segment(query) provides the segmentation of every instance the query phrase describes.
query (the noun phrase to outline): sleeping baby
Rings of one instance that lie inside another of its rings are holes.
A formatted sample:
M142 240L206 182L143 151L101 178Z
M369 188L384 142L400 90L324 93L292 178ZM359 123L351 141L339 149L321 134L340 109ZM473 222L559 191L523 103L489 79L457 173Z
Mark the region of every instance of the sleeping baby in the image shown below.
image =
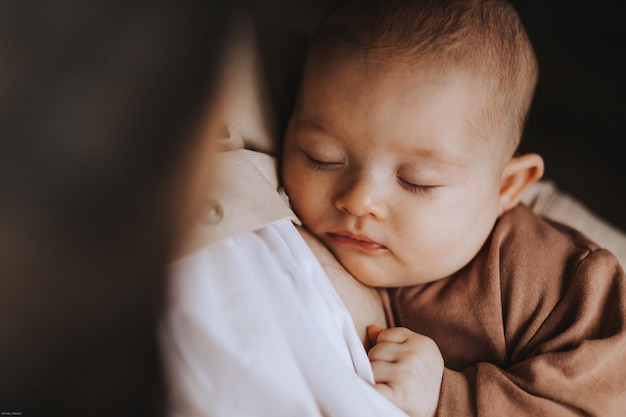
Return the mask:
M430 1L341 1L318 27L308 51L297 101L286 133L281 176L291 205L305 227L322 241L350 273L367 286L383 288L390 329L370 327L370 358L377 390L412 416L621 415L626 407L626 277L615 256L572 228L544 219L519 202L522 194L544 174L540 155L516 153L537 80L538 68L533 48L517 13L507 1L471 0Z

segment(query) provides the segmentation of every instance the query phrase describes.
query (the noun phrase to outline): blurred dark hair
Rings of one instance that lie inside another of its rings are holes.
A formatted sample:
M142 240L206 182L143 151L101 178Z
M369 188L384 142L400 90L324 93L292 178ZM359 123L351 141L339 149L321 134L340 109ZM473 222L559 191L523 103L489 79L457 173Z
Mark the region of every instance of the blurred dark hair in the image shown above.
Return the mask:
M164 270L172 243L175 219L174 171L211 96L225 11L213 1L148 1L62 0L51 2L11 0L0 2L0 277L2 284L0 291L0 411L30 415L137 416L164 414L163 389L156 330L165 277Z

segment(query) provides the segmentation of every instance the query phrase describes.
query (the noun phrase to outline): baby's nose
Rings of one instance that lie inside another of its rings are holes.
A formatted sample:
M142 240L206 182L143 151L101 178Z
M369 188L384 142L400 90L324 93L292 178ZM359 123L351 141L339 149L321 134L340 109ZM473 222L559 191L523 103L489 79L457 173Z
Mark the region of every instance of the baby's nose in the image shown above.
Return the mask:
M386 218L388 214L388 208L385 199L385 194L384 185L367 178L359 178L346 185L344 189L340 192L335 200L335 205L337 209L348 212L356 217L371 216L380 220Z

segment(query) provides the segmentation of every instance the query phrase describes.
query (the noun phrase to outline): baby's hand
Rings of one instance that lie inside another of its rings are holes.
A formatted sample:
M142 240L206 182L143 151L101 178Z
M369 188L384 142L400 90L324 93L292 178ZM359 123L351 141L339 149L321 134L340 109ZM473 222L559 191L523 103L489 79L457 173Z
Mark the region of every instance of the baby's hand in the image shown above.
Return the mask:
M432 339L401 327L386 329L373 325L368 327L367 332L372 347L368 355L371 363L376 384L374 388L403 410L413 417L430 417L435 415L437 407L444 366L443 359L438 347Z

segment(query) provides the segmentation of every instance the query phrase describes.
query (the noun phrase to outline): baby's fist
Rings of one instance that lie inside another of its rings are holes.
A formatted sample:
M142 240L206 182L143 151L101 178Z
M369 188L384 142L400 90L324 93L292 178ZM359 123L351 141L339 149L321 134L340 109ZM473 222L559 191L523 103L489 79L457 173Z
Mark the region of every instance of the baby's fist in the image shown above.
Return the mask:
M443 359L436 343L430 338L401 327L386 329L382 329L376 326L369 326L367 330L372 347L368 355L372 366L375 382L375 389L413 417L434 417L437 407L444 366Z

